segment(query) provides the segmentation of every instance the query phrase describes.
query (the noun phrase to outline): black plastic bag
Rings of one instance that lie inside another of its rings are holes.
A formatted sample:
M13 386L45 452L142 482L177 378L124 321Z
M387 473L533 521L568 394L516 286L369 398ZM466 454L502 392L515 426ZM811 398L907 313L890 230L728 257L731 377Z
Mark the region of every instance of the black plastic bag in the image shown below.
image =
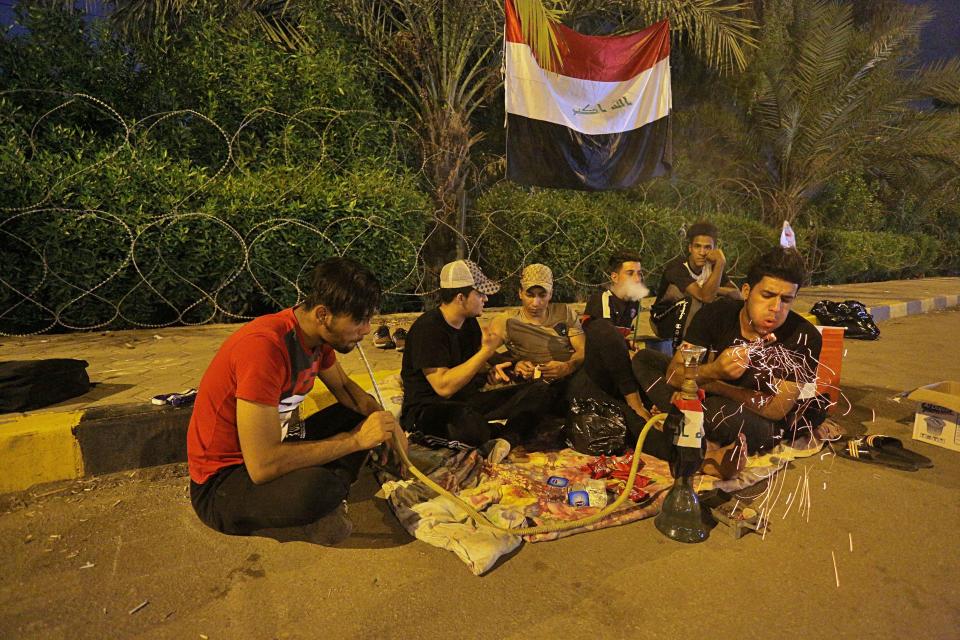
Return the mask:
M621 455L626 447L627 429L622 411L614 404L590 398L573 398L567 415L566 430L567 445L579 452L590 455Z
M45 407L86 393L91 386L86 369L88 363L82 360L68 359L45 359L33 361L10 361L0 362L0 413L6 412L25 411Z
M840 303L828 300L821 300L814 304L810 311L817 318L819 325L845 327L845 338L873 340L880 338L880 331L874 321L872 316L861 302L854 300L848 300Z

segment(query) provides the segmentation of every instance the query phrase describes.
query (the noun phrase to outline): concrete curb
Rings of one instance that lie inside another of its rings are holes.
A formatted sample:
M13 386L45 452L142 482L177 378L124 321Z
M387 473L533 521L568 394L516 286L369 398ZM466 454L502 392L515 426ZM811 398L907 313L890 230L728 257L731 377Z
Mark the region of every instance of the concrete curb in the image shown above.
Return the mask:
M6 424L0 422L0 466L5 470L0 479L0 492L19 491L36 484L182 461L186 458L185 432L192 412L190 407L177 408L149 405L125 404L64 412L43 413L35 415L23 414Z
M924 313L935 310L940 310L960 305L960 295L943 295L934 297L876 306L867 308L873 316L875 322Z
M186 433L193 407L176 408L143 404L125 404L79 410L36 414L0 414L0 493L22 491L38 484L186 461ZM940 295L933 297L868 307L876 322L960 306L960 295ZM308 415L331 403L334 398L319 384L319 391L311 393L303 407L303 415ZM353 375L352 379L369 391L370 382L366 375ZM398 372L390 371L377 374L381 380ZM813 321L817 320L808 314L801 314Z
M186 433L192 413L192 405L177 407L127 403L120 405L92 407L81 410L0 416L0 466L4 471L0 478L0 494L21 491L39 484L186 461ZM303 402L301 413L304 418L333 403L333 397L320 382ZM386 396L390 395L384 381L400 372L393 370L378 373L378 382ZM354 375L350 377L369 392L372 386L367 376ZM390 409L391 398L385 400Z

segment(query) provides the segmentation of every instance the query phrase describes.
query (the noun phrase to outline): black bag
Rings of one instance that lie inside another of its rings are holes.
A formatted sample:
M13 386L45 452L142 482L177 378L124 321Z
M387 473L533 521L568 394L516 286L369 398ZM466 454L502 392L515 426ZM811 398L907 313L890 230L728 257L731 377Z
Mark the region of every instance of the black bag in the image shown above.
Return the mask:
M589 398L574 398L571 402L566 424L566 436L567 444L578 452L590 455L617 455L622 454L626 446L627 429L623 415L619 407L611 403Z
M828 300L821 300L814 304L810 311L817 318L819 325L845 327L844 337L848 338L868 340L874 340L880 338L880 331L874 321L872 316L861 302L853 300L849 300L840 303Z
M88 365L87 361L72 359L46 359L33 361L8 361L0 362L0 413L32 410L51 405L86 393L91 386L86 369Z

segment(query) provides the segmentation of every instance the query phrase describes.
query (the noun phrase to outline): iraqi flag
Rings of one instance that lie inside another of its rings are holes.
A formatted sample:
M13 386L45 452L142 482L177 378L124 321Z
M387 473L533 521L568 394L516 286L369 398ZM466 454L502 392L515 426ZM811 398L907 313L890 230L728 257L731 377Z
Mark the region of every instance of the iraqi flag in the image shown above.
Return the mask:
M554 27L561 58L555 71L545 71L538 63L529 45L523 39L520 22L511 0L505 0L505 95L507 118L507 178L524 185L585 190L627 189L643 180L669 173L672 158L670 115L672 105L669 59L669 22L661 21L639 32L623 36L586 36L557 23Z

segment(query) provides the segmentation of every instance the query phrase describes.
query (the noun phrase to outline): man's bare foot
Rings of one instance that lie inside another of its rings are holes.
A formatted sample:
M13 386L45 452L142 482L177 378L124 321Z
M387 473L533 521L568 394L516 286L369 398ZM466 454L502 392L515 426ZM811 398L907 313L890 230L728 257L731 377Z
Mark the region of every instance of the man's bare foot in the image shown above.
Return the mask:
M736 441L729 445L722 447L707 440L707 449L701 468L702 473L726 480L736 477L747 464L747 449L745 436L741 433Z
M817 427L813 431L813 435L816 441L834 441L842 438L845 434L844 430L838 423L831 419L827 418Z

